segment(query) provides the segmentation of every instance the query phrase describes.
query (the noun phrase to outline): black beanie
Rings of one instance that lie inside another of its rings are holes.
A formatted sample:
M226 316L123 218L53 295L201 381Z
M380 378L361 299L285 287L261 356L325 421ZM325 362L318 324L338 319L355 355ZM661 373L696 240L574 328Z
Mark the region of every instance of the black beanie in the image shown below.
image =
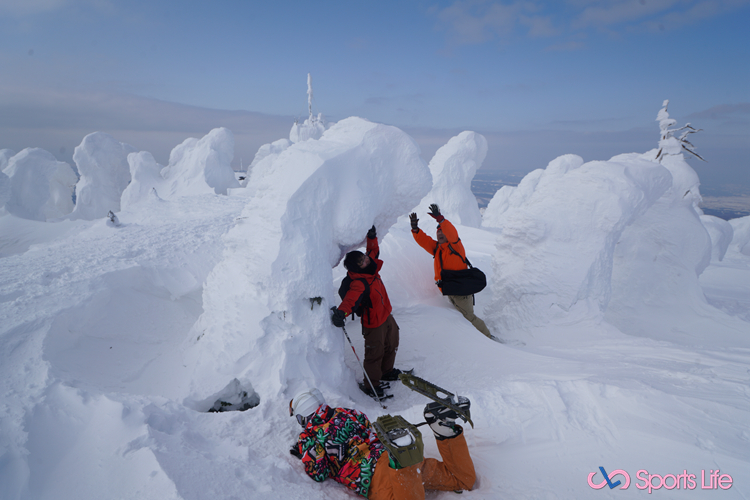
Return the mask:
M344 259L344 266L348 271L355 272L359 271L359 262L364 255L362 252L355 250L347 253Z

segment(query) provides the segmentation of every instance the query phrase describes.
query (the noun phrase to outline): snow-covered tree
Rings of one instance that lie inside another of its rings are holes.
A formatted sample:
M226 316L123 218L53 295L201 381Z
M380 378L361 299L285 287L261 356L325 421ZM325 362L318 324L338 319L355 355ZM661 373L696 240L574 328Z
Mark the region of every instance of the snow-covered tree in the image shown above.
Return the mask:
M323 134L328 127L321 112L317 116L313 114L312 107L313 93L311 76L308 72L307 82L308 108L308 117L301 125L297 119L291 129L289 138L292 143L301 142L310 139L318 140Z
M703 161L705 161L701 156L694 151L695 146L691 144L687 138L690 134L698 132L702 130L693 128L689 122L681 128L673 129L669 128L676 124L676 120L670 118L667 109L670 100L664 100L662 109L659 112L656 119L659 123L660 127L660 134L659 149L656 158L660 163L665 156L670 155L677 155L685 151ZM674 134L683 130L683 132L678 139Z

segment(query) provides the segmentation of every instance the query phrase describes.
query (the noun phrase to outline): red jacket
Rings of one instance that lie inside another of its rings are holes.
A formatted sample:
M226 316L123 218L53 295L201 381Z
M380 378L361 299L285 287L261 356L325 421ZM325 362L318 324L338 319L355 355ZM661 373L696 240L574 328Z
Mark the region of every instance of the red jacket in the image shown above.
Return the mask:
M466 258L465 250L461 242L456 229L446 218L438 226L442 231L447 240L446 243L439 244L424 232L420 230L416 232L412 232L415 241L427 251L434 256L434 264L435 282L440 281L442 269L453 270L462 270L468 267L465 262ZM449 242L452 249L460 255L453 254L449 248Z
M379 248L377 238L367 238L367 254L377 265L375 274L347 272L348 276L352 279L351 285L338 308L347 314L351 314L361 296L365 291L365 286L359 279L365 279L369 286L371 307L366 309L362 317L362 325L367 328L376 328L383 324L393 311L384 285L380 277L379 272L383 265L383 261L377 258L379 254Z

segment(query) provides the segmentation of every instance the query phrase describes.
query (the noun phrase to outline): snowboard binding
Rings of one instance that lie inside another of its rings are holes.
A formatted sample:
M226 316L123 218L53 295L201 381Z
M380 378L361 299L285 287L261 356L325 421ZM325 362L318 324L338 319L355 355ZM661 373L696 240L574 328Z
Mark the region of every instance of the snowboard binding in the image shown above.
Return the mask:
M378 438L388 451L391 457L403 468L420 463L423 459L423 444L421 432L412 424L399 415L393 417L390 415L384 415L379 417L372 425L377 434Z

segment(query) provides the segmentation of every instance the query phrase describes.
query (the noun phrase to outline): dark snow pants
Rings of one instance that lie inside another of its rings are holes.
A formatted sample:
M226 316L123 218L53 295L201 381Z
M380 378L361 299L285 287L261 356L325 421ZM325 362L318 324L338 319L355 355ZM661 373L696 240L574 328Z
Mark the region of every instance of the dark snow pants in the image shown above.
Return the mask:
M365 351L364 368L373 385L377 387L383 374L389 372L394 366L397 351L399 343L399 328L391 313L384 323L375 328L368 328L362 327L362 333L364 337Z

